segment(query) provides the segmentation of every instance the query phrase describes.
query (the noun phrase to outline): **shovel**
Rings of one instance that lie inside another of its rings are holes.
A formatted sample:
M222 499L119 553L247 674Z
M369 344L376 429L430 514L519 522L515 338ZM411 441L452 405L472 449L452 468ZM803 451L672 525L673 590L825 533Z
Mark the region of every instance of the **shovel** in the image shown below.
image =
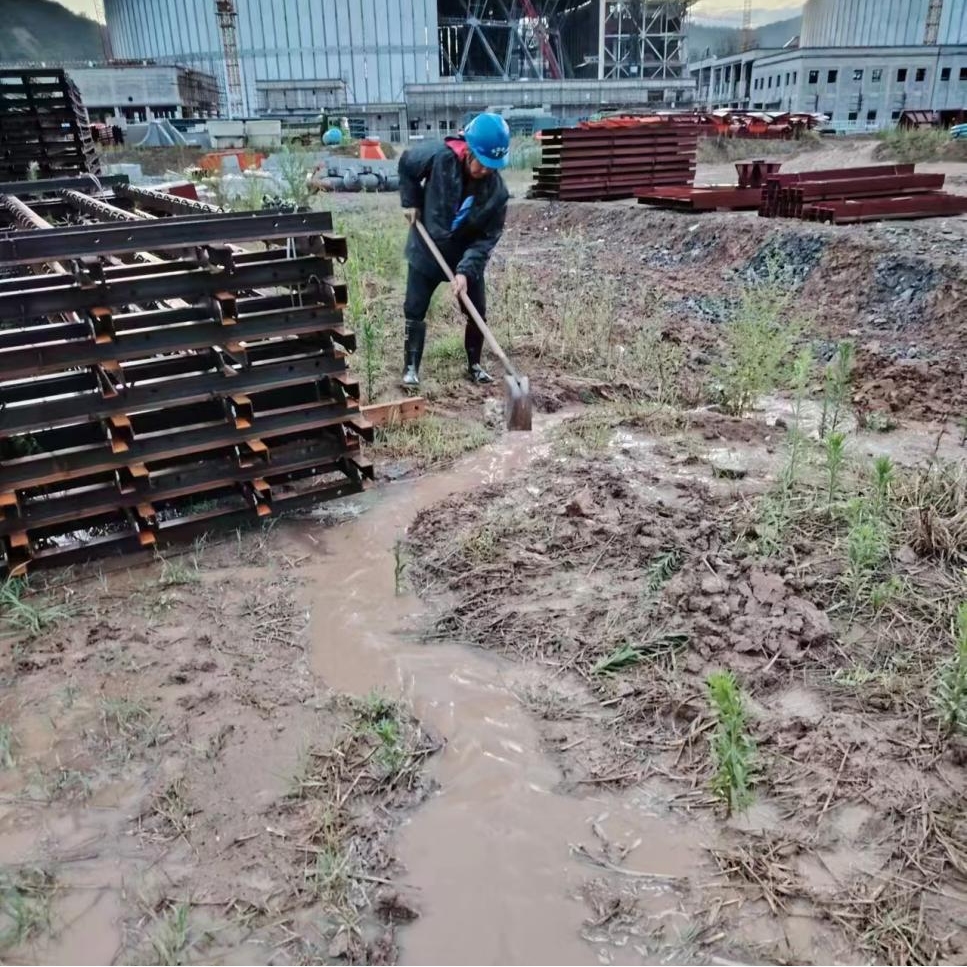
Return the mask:
M532 406L528 376L521 376L506 355L496 340L493 334L466 293L461 293L460 298L464 306L483 336L490 349L500 362L505 370L505 412L506 426L508 430L530 431L532 427ZM447 278L453 283L455 275L445 260L423 224L418 218L414 224L425 244L434 257Z

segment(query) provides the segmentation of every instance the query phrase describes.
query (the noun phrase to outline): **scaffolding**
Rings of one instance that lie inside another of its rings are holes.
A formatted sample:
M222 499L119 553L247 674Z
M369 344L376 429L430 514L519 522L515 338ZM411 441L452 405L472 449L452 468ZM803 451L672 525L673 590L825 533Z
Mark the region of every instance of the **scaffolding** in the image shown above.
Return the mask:
M686 41L685 36L688 9L696 0L599 0L599 30L598 79L635 78L646 80L678 78L685 76L687 69Z
M438 0L438 21L441 76L465 80L558 80L579 76L590 61L593 52L592 5L588 0Z

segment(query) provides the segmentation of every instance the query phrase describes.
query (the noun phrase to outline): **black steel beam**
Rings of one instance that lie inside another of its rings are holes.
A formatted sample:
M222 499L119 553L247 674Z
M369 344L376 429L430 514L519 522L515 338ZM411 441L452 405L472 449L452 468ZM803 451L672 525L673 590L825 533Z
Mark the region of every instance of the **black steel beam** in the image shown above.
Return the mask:
M208 268L138 274L128 278L117 278L112 274L109 280L90 286L82 286L71 276L57 275L50 277L50 287L8 292L0 290L0 319L6 322L31 319L56 313L102 307L118 307L177 298L192 300L226 290L235 292L259 288L304 284L315 278L320 281L331 274L333 268L331 260L312 255L291 259L270 259L263 262L243 262L232 267L231 271L214 271Z
M321 354L302 359L280 363L270 362L226 375L222 372L206 373L121 389L117 396L106 398L95 391L62 399L44 400L0 409L0 438L20 433L105 419L114 415L133 415L152 408L182 405L215 397L255 393L262 390L291 386L347 372L345 360Z
M183 249L215 244L276 240L299 236L325 236L331 228L331 216L327 213L300 212L218 216L220 215L186 216L190 223L179 219L161 219L130 224L42 230L0 238L0 264L47 262L56 260L162 249Z
M338 472L338 458L359 455L358 442L343 443L331 437L303 445L291 444L268 449L268 463L240 468L236 459L216 458L207 460L200 466L171 469L148 477L148 486L125 493L112 485L88 488L82 492L28 502L19 516L0 520L0 536L75 522L82 526L85 519L146 502L162 504L195 494L204 495L209 491L259 478L291 474L301 470L315 469L320 473Z
M74 367L109 364L114 362L184 351L285 336L341 330L343 322L341 312L325 307L311 306L302 308L254 314L231 326L214 323L170 327L166 329L123 335L112 341L100 344L87 340L30 349L17 349L0 353L0 380L12 380L51 373Z
M98 176L88 174L76 176L32 180L23 180L0 182L0 194L10 194L20 197L27 197L51 193L66 189L72 189L80 191L99 191L105 187L116 188L129 183L129 177L125 175L110 175Z
M137 531L132 527L126 530L67 544L60 544L36 550L28 562L31 569L66 566L109 556L136 552L144 549ZM182 543L202 534L235 527L264 520L253 507L246 505L239 496L235 507L224 508L158 522L155 547ZM290 488L273 494L273 515L277 516L319 503L359 493L366 489L362 479L346 479L334 483L324 482L305 489ZM20 562L7 561L8 574L12 565Z
M203 454L216 448L236 446L251 440L269 440L310 433L362 418L358 405L320 403L274 414L260 415L246 428L226 422L144 438L135 437L126 450L114 453L108 444L12 461L0 468L0 490L7 492L36 485L40 481L56 481L82 477L95 473L192 454Z

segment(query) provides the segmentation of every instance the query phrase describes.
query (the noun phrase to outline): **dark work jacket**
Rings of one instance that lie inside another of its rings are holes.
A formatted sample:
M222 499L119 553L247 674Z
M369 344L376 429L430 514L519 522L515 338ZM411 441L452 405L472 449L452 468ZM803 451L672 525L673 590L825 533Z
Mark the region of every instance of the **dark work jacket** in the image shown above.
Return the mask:
M428 142L412 147L402 154L399 164L401 207L420 209L423 223L453 271L474 279L482 276L491 252L499 240L504 227L509 193L500 174L494 171L488 178L475 181L468 179L465 190L463 161L447 143L462 142L463 138L449 138L444 142ZM407 260L416 270L431 276L440 274L437 263L413 227L410 232L406 247ZM474 202L468 216L454 232L450 228L465 197L465 191L474 195Z

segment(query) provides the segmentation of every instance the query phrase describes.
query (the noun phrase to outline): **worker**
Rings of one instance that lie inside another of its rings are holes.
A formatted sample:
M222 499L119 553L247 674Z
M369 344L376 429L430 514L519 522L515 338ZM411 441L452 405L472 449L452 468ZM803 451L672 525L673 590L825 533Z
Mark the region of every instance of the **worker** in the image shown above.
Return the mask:
M470 381L489 384L493 380L480 363L484 339L460 301L461 292L466 294L485 320L486 312L484 273L490 255L503 231L509 194L499 171L507 165L511 133L504 119L497 114L485 113L476 116L466 127L462 135L416 146L404 152L399 163L400 193L405 216L411 227L406 247L408 274L404 306L405 330L403 387L417 388L426 331L426 315L434 291L446 277L413 226L420 218L453 272L452 291L466 317L465 344Z

